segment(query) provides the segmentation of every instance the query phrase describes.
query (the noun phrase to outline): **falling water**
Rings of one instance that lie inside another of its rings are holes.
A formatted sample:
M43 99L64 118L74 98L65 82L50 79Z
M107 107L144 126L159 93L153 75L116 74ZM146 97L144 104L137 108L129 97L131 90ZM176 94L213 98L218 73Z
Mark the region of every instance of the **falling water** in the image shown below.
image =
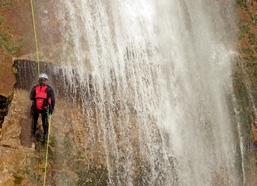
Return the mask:
M232 93L231 72L231 53L232 49L228 37L234 33L226 33L226 27L232 20L225 16L230 14L227 10L232 10L232 5L229 1L223 2L208 0L113 0L109 1L103 0L56 1L55 8L65 45L61 48L60 65L57 70L62 73L66 88L74 94L74 101L80 101L84 115L90 130L90 143L95 145L99 142L103 149L105 162L108 172L108 179L109 185L241 185L242 181L240 162L240 152L236 135L236 126L231 115L230 100Z

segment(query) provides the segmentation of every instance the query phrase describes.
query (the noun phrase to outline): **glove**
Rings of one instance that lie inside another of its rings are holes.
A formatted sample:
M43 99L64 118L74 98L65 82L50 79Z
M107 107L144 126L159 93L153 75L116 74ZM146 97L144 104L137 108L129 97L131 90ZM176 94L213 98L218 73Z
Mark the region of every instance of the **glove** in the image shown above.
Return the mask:
M53 109L51 105L49 107L49 114L52 115L54 111L54 107Z

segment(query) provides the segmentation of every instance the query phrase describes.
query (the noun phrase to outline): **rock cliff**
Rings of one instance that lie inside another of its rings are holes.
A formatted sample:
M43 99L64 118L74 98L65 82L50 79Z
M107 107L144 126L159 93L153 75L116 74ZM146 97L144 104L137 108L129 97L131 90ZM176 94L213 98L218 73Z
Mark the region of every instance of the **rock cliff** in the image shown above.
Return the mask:
M35 48L31 16L31 9L29 1L25 0L2 0L0 3L0 129L0 185L36 185L42 182L44 159L44 147L36 150L31 149L31 140L29 139L30 129L30 103L28 99L29 88L33 82L36 75L27 70L35 67L33 60ZM48 175L48 183L54 183L58 185L80 185L83 183L90 185L106 185L108 177L105 162L102 161L103 157L103 149L98 141L94 143L97 148L93 149L88 145L84 145L90 143L88 131L82 123L83 117L79 107L70 102L59 97L57 106L58 110L53 118L53 131L56 135L51 139L50 158L50 163ZM238 43L236 43L239 53L238 63L234 66L234 87L237 99L239 104L241 121L243 124L242 130L243 144L245 147L245 154L246 176L247 180L253 180L246 185L254 185L257 183L256 178L256 166L257 153L252 144L253 140L250 125L254 119L253 115L253 103L256 107L257 95L257 1L237 0L236 8L238 15ZM37 1L36 7L38 24L40 49L40 58L47 62L44 66L51 68L48 62L54 62L58 57L58 46L62 41L59 35L60 28L56 19L48 19L48 17L54 17L54 10L50 5L53 0L46 1ZM21 85L20 75L29 72L30 79L25 82L26 86ZM15 59L24 59L28 62L20 61L21 66L13 66ZM58 85L58 78L54 83L60 96L61 89ZM94 153L87 154L88 151L94 151ZM101 175L98 180L95 175ZM16 77L18 82L15 87ZM43 25L51 25L49 28ZM51 48L47 46L56 46ZM40 143L37 147L41 147ZM16 68L23 68L23 70Z

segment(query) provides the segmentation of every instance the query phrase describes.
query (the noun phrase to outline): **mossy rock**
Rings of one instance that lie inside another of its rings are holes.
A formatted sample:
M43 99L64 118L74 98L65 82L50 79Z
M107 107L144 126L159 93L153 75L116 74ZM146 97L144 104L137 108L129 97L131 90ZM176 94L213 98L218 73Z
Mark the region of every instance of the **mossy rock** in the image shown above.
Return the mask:
M250 45L255 45L253 46L257 45L257 38L256 34L252 33L249 33L248 36L248 40Z
M11 0L1 0L0 3L0 8L9 8L13 6L13 4Z
M247 7L247 1L245 0L236 0L236 2L241 8L246 9Z
M1 48L8 54L14 56L21 50L21 41L19 41L10 35L11 34L5 33L0 33L0 48Z
M247 34L248 34L250 30L249 25L244 23L245 24L240 25L239 28L240 30L239 35L239 39L241 39L245 37L246 35Z
M4 22L4 17L0 15L0 24L1 26Z

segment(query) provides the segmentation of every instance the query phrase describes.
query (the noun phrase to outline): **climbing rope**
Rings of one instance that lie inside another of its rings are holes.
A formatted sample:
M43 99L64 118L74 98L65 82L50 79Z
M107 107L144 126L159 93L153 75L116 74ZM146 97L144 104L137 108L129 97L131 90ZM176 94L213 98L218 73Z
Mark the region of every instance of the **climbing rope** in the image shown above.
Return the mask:
M48 151L49 147L49 140L50 142L49 138L51 130L50 131L51 127L51 115L49 115L49 121L48 126L49 124L48 129L47 144L47 146L45 158L45 162L44 175L44 180L43 185L45 186L46 184L46 180L47 174L46 176L47 172L48 159L48 155L49 149Z
M33 0L30 1L31 6L32 20L33 27L34 37L35 43L36 53L37 69L37 73L39 77L40 71L39 57L39 53L38 40L37 32L36 28L35 15Z
M35 14L35 10L33 2L33 0L30 1L31 6L32 20L34 36L36 52L37 69L37 73L38 77L40 73L40 67L39 54L38 39L36 27ZM44 180L43 185L44 186L46 185L47 169L48 164L49 144L49 139L51 128L51 115L49 115L48 124L48 129L47 144L45 158L44 176Z

